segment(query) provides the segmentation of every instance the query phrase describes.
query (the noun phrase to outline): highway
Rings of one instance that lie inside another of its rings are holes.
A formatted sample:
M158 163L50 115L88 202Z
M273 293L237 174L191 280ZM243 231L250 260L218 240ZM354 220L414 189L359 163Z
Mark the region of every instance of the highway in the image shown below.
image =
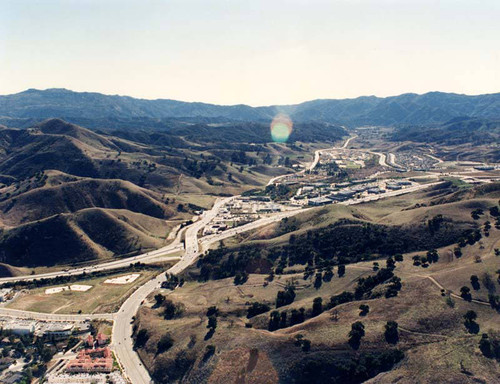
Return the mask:
M132 327L133 318L146 297L161 286L161 282L165 281L165 274L162 273L154 279L148 282L136 290L124 303L116 315L113 327L112 347L120 363L124 373L133 384L148 384L152 382L149 373L143 365L137 353L133 350ZM216 200L212 209L203 213L198 221L187 227L185 234L185 243L186 247L185 252L181 260L166 272L172 274L177 274L182 272L194 262L200 254L198 240L198 232L216 216L220 208L225 204L238 196L235 196Z
M164 247L158 249L138 256L108 262L93 266L88 266L75 268L63 271L50 272L41 274L9 277L0 278L0 283L19 281L26 281L44 278L53 278L59 276L64 276L79 275L85 272L87 273L91 272L118 269L116 268L126 267L135 262L149 263L159 261L178 260L181 256L168 256L183 250L184 247L177 238L174 242ZM180 231L177 237L180 238Z
M216 200L212 209L208 211L204 211L200 218L201 219L188 227L187 228L185 234L185 252L180 261L167 271L172 274L177 274L183 271L194 262L199 255L198 232L212 220L216 217L221 207L232 200L238 198L239 195L230 197Z
M0 316L6 316L15 318L36 320L47 321L62 321L75 322L89 320L114 320L115 314L111 313L99 314L58 314L35 312L26 311L6 308L2 307L0 310Z
M215 243L238 234L252 230L281 220L286 217L290 217L309 210L313 208L299 208L297 209L291 210L278 213L270 217L259 219L250 223L226 230L218 234L206 236L200 239L200 242L202 246L202 250L206 250L211 244Z
M379 165L385 167L390 167L390 166L386 161L386 155L382 153L370 151L366 151L371 154L376 155L379 157Z
M339 147L333 147L331 148L321 149L315 151L312 163L307 166L299 172L282 175L271 178L267 184L270 185L274 184L281 179L294 175L304 174L307 171L312 171L316 167L319 162L321 153L323 151L335 149L339 149ZM347 148L351 140L356 139L357 135L348 138L343 144L341 148Z
M375 201L389 197L392 197L414 192L434 186L443 183L443 181L440 181L431 183L415 185L410 187L401 189L399 190L395 190L381 194L375 195L370 195L363 198L357 199L351 199L338 204L345 205L354 205L368 202Z

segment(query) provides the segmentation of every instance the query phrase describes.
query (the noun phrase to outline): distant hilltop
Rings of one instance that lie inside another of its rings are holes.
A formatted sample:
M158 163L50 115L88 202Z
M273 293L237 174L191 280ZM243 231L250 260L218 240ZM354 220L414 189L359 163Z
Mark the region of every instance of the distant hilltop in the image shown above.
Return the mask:
M56 117L74 119L150 118L154 119L185 118L223 119L238 121L268 121L279 113L286 113L295 121L319 121L349 126L374 125L427 124L443 123L458 117L468 117L490 119L500 119L500 93L471 96L451 93L432 92L421 95L411 93L382 98L371 96L365 96L352 99L327 99L315 100L293 105L254 107L243 105L224 106L197 102L185 102L166 99L148 100L122 96L85 92L75 92L67 89L54 88L45 90L30 89L16 94L0 96L0 116L8 118L23 118L42 119Z

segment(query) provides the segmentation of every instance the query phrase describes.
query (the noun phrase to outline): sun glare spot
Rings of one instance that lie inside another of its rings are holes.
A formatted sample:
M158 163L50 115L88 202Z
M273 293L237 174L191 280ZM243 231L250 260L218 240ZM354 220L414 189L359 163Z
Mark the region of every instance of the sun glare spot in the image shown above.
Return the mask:
M283 114L279 114L272 120L271 125L271 135L274 142L282 143L287 141L293 129L293 124L291 120L288 116Z

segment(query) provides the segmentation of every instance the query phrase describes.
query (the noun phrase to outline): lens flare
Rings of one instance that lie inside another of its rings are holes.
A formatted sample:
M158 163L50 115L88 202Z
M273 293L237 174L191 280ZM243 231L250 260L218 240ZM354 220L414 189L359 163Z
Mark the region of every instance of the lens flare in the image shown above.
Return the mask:
M293 129L293 124L291 120L288 116L283 114L279 114L272 120L271 125L271 135L274 142L282 143L287 141Z

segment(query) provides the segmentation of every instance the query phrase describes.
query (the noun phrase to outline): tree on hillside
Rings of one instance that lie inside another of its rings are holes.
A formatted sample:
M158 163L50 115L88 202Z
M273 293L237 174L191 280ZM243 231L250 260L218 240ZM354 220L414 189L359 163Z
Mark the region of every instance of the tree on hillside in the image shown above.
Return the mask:
M160 354L166 351L172 347L174 343L174 341L172 337L169 333L165 333L160 339L157 344L157 354Z
M393 258L391 257L389 257L386 261L386 268L390 270L396 269L395 268L395 262Z
M438 261L439 259L439 255L436 249L434 249L429 251L428 250L426 257L427 255L427 261L430 263L434 263Z
M317 316L323 312L323 308L322 299L321 297L318 297L313 300L313 304L311 314L313 317Z
M214 316L218 316L218 314L219 312L217 307L215 306L211 306L207 309L206 314L207 317Z
M244 272L237 272L234 278L234 285L241 285L245 283L248 279L248 273Z
M364 304L363 304L359 306L359 310L360 310L359 316L365 316L369 313L369 309L370 309L368 305Z
M165 299L162 305L164 307L164 311L163 315L165 319L170 320L179 317L183 314L184 308L183 310L183 305L179 303L179 304L174 303L170 300Z
M346 269L345 265L342 264L338 266L338 270L337 272L339 277L343 277L345 275L345 271Z
M270 310L270 308L267 304L263 304L258 302L253 302L247 310L247 318L251 318L258 315L266 312Z
M361 340L365 335L365 328L362 322L358 321L354 323L353 323L351 327L351 331L349 333L349 344L352 348L356 350L359 348Z
M296 294L293 286L287 286L285 291L278 291L277 295L276 304L276 308L290 304L294 301Z
M398 323L394 321L388 321L385 326L385 330L384 335L387 342L391 344L396 344L399 340Z
M272 311L270 315L270 317L268 325L268 330L272 332L280 328L280 313L277 311Z
M150 337L148 332L147 329L141 329L137 334L134 345L134 348L140 348L144 347L144 346L149 339L149 337Z
M463 316L465 320L464 324L470 334L471 333L477 334L479 331L479 325L474 321L477 319L477 315L475 311L471 310L468 310L464 316Z
M472 274L470 278L471 284L474 290L478 290L480 289L480 285L478 276Z
M208 317L208 321L207 328L214 331L217 327L217 317L215 315L211 315Z
M279 328L286 328L287 326L287 311L282 311L280 315L279 324Z
M332 279L334 275L333 271L331 266L327 266L329 267L326 267L325 272L323 275L323 281L328 282L330 282Z
M165 296L159 293L154 296L155 302L155 307L160 307L163 303L165 300Z
M491 216L496 217L500 217L500 210L498 206L494 206L489 209L489 211Z
M479 345L479 347L481 351L484 356L489 358L493 357L494 353L493 352L493 347L488 335L489 334L483 333Z
M471 212L471 216L474 220L478 220L480 217L480 216L484 214L483 210L479 208L477 209L476 209Z
M472 298L470 292L470 288L463 286L460 290L462 298L467 301L471 301Z
M321 287L322 283L322 274L321 272L317 272L315 276L314 287L315 289L319 289Z

